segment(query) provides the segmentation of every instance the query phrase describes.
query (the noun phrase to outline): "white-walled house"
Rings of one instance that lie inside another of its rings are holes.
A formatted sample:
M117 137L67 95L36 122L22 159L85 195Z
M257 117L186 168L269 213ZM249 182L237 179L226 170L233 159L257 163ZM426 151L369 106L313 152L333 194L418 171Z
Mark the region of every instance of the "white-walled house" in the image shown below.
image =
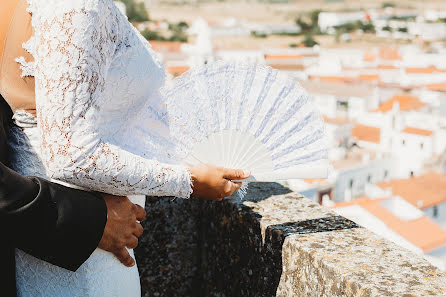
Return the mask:
M327 32L331 28L341 25L354 22L361 20L365 20L366 16L364 12L339 13L335 12L320 12L318 20L318 24L322 32Z
M446 38L446 23L440 23L420 22L408 22L408 33L415 37L419 37L423 40L431 41L436 40L440 40Z
M351 220L373 232L415 253L423 256L434 265L444 271L446 268L446 230L421 211L401 197L395 195L387 197L372 198L364 196L355 201L335 204L332 208L335 212Z
M401 197L424 212L429 217L444 228L446 229L446 175L434 172L431 172L420 175L407 178L391 180L377 184L380 188L391 191L392 195L396 195Z
M394 138L393 136L392 150L400 159L400 172L404 172L409 173L406 175L417 175L421 173L423 169L424 161L432 157L434 152L433 135L433 131L411 127L406 127L399 133L395 133Z
M331 162L337 174L334 191L333 198L335 202L349 201L359 196L364 195L367 184L372 184L390 179L398 176L398 160L390 154L385 154L368 149L356 148L354 147L349 151L344 159Z

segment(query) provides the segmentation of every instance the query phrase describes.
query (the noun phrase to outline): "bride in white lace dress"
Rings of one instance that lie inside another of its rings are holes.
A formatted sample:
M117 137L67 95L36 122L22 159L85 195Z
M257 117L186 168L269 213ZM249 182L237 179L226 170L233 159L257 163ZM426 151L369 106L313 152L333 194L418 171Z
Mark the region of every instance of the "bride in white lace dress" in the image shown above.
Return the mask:
M239 179L246 177L250 174L239 170L232 171L211 166L188 168L178 165L162 163L169 152L165 150L161 139L156 139L149 131L155 128L150 125L150 108L159 105L159 90L164 82L164 68L149 44L120 12L111 0L28 0L29 10L32 15L33 36L23 47L32 54L34 61L18 58L24 76L33 76L35 80L35 97L37 117L19 110L14 114L15 123L22 129L13 129L10 143L14 156L11 166L22 174L44 176L83 188L118 195L143 195L189 197L193 191L197 196L219 199L232 193L240 187L240 183L230 182L231 177ZM37 259L17 249L17 283L19 296L140 296L139 278L136 266L126 268L110 253L97 249L85 263L74 273Z

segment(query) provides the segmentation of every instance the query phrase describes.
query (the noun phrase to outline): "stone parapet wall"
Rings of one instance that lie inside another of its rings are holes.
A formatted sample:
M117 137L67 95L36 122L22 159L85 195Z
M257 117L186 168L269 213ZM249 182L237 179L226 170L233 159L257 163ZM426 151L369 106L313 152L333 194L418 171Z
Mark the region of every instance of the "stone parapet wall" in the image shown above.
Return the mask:
M146 230L136 251L138 265L140 270L143 296L204 296L227 297L242 296L446 296L446 275L418 256L389 242L303 197L276 183L251 184L248 194L242 201L234 196L221 202L152 197L147 200L146 207L148 218L144 224Z

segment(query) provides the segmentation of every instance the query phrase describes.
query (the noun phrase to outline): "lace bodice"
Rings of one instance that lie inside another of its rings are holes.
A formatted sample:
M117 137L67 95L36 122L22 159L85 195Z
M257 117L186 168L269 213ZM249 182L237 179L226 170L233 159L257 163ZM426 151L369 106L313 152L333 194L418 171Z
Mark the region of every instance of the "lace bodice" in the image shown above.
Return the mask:
M189 197L191 193L190 174L185 166L175 165L163 135L167 127L152 127L149 116L157 116L162 110L158 88L164 83L164 68L149 44L120 12L111 0L28 0L34 35L23 47L33 55L34 61L27 61L18 57L24 75L35 76L35 90L37 117L41 140L41 155L49 177L86 188L118 195L140 194L147 195Z

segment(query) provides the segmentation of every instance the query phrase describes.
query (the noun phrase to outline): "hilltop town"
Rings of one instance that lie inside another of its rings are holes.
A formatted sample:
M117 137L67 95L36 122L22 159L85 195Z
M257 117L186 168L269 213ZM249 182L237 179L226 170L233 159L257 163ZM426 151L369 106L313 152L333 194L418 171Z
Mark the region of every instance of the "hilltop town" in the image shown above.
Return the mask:
M234 2L225 6L214 2L145 1L151 20L134 22L163 61L170 78L180 75L192 67L217 60L241 59L266 64L292 76L307 90L322 113L332 146L329 157L334 169L327 180L291 180L286 183L288 187L323 205L416 253L423 255L436 266L444 270L446 266L446 156L446 1L368 1L324 1ZM244 13L254 6L249 15Z

